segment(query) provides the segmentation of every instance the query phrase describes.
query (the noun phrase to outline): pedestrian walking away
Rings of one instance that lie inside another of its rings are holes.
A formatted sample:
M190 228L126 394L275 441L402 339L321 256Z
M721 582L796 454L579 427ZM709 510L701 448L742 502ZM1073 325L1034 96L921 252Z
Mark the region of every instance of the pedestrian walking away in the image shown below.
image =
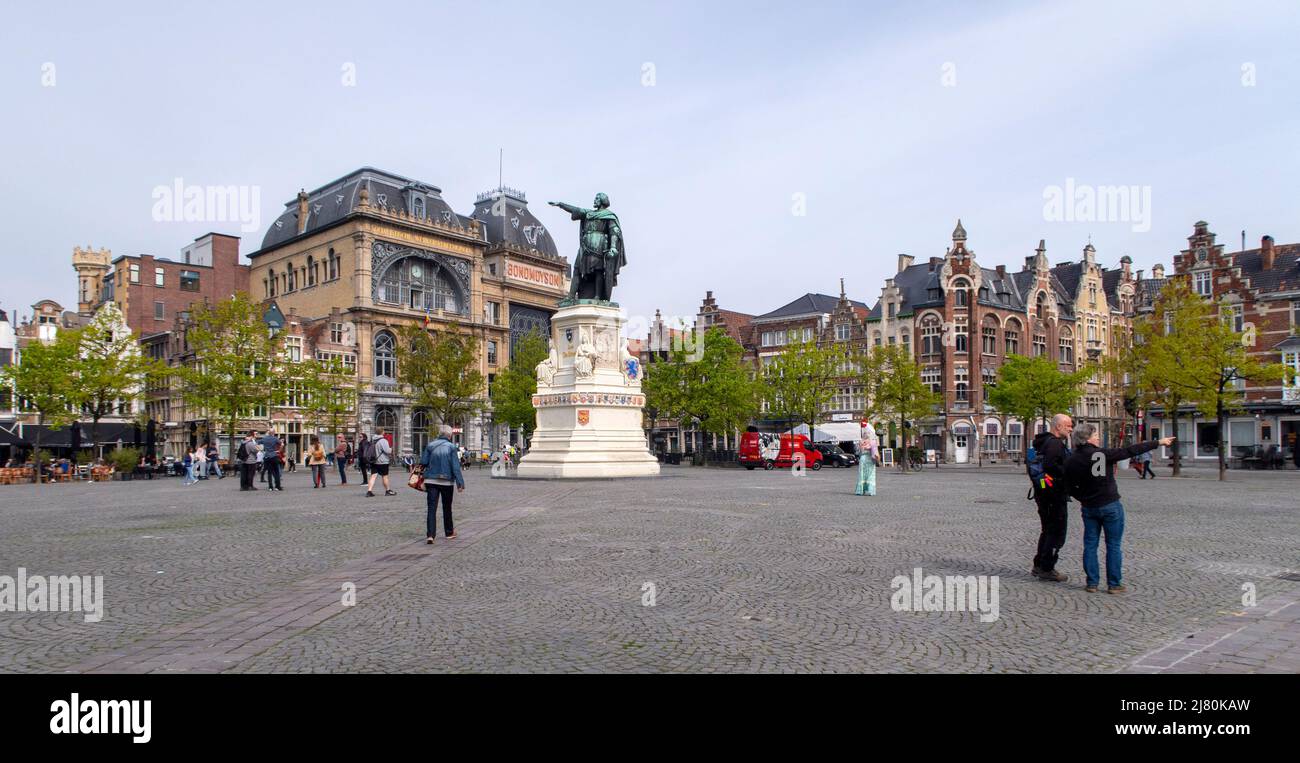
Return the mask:
M1169 446L1176 438L1168 437L1122 448L1104 449L1100 447L1100 432L1094 424L1083 424L1073 431L1074 450L1066 463L1066 477L1071 493L1081 503L1084 528L1083 565L1086 579L1085 590L1092 593L1098 590L1100 575L1097 555L1100 537L1104 534L1106 547L1106 576L1108 593L1119 594L1126 592L1122 576L1122 541L1125 525L1125 515L1114 476L1115 466L1121 461L1135 457L1162 445Z
M275 491L282 491L281 476L281 463L282 444L275 432L271 430L267 430L260 443L263 449L263 464L267 479L268 489Z
M183 463L185 471L185 478L182 485L188 486L197 481L195 474L195 461L193 452L186 451L183 458Z
M1151 468L1151 463L1152 459L1150 451L1144 451L1135 458L1135 463L1139 464L1138 468L1141 480L1149 478L1155 479L1155 475Z
M1053 417L1050 431L1036 434L1026 460L1026 469L1031 482L1031 494L1036 503L1040 520L1040 534L1033 563L1033 576L1045 581L1066 582L1069 577L1055 569L1061 548L1065 545L1068 528L1068 504L1069 494L1066 482L1065 464L1069 454L1068 441L1074 425L1071 417L1066 414L1058 414Z
M861 496L876 496L876 478L878 462L878 445L876 431L871 423L863 423L861 427L861 438L859 444L859 452L858 477L854 494Z
M395 491L391 490L389 479L389 470L392 453L391 446L386 437L384 427L378 427L371 439L367 443L363 455L369 463L372 473L367 483L366 497L374 497L374 485L377 478L382 478L385 495L396 495Z
M326 488L325 473L327 465L327 455L318 437L312 437L310 447L308 451L308 463L311 468L314 488Z
M339 472L340 484L347 484L347 479L346 468L350 459L351 450L350 445L341 433L336 435L336 444L333 452L334 458L334 462Z
M426 543L433 544L436 536L436 516L438 505L442 504L444 533L447 539L456 539L452 510L453 492L463 492L465 487L458 449L451 441L452 432L450 426L440 425L438 437L426 446L421 456L420 465L424 478L424 486L426 493Z
M361 474L361 482L368 485L370 464L366 461L366 450L370 440L362 433L358 433L358 437L353 451L357 466Z

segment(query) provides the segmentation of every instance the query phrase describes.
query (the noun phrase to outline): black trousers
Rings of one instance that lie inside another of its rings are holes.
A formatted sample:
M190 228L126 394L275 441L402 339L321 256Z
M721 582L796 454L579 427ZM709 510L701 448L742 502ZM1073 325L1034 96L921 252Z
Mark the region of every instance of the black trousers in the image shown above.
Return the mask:
M1066 541L1068 522L1067 497L1053 494L1035 495L1041 526L1041 530L1033 565L1043 571L1053 571L1057 562L1059 553Z
M347 484L346 469L346 459L336 459L336 464L340 477L341 484Z
M267 477L268 488L281 489L281 469L278 459L275 458L264 461L264 467L266 471Z
M450 536L454 531L452 504L455 489L455 485L437 485L425 482L427 510L426 526L428 538L436 537L436 515L439 499L441 499L443 510L443 524L445 535Z
M361 483L368 483L369 477L369 471L367 463L358 459L357 464L361 474Z
M253 475L256 469L256 463L239 463L240 475L240 486L241 490L245 490L252 489L254 480Z

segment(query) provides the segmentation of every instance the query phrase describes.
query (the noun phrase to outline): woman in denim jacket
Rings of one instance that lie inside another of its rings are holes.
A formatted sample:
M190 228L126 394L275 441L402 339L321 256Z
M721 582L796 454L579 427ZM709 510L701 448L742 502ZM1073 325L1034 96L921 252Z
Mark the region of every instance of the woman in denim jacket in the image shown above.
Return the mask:
M426 527L427 531L427 544L432 544L436 536L436 511L440 498L443 506L443 523L446 539L455 539L452 510L453 488L458 492L463 491L465 487L456 444L451 442L451 427L444 424L439 426L439 436L425 447L421 459L427 505Z

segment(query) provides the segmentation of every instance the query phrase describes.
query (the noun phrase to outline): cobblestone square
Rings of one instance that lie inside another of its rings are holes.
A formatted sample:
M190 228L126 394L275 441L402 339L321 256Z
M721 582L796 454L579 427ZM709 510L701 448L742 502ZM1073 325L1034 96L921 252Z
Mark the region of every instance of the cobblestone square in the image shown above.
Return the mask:
M104 621L85 623L80 613L0 612L0 671L11 672L1167 672L1295 672L1300 669L1300 581L1285 579L1300 570L1296 473L1235 474L1223 485L1208 472L1142 482L1126 473L1119 481L1128 515L1124 546L1127 595L1088 594L1082 589L1080 519L1074 503L1060 569L1072 576L1069 584L1041 583L1028 574L1039 525L1023 474L1007 467L949 468L912 475L882 474L878 497L853 496L854 471L827 469L798 478L786 473L667 466L659 479L550 482L490 478L487 470L470 469L467 489L454 503L459 538L424 545L424 502L395 471L397 496L366 498L357 484L313 490L305 471L286 476L284 492L240 493L233 478L184 487L180 480L0 488L0 575L104 575ZM982 623L976 613L893 611L891 579L920 567L926 575L999 576L998 619ZM349 585L355 586L355 606L343 605ZM1247 588L1257 597L1253 608L1242 603Z

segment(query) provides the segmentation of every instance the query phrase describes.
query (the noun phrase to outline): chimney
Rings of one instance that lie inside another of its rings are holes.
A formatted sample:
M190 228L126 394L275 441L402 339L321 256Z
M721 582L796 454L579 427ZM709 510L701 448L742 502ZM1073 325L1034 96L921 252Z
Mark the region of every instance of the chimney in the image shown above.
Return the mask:
M1142 281L1143 279L1144 270L1140 269L1136 271L1136 281Z
M298 203L298 217L297 232L300 234L304 232L307 224L308 214L308 202L309 196L306 194L305 189L301 189L297 197Z
M1275 258L1274 242L1271 236L1265 235L1261 240L1260 250L1261 252L1261 263L1263 269L1272 269L1274 264Z
M1030 255L1025 257L1024 268L1021 270L1026 271L1031 270L1034 266L1035 255Z
M933 256L929 258L929 271L932 272L939 266L942 265L944 258L940 257Z
M1000 280L1006 278L1006 269L1005 265L1000 264L996 266L996 272Z
M897 271L901 272L912 265L914 261L914 257L912 255L904 254L898 254L898 262Z
M1163 264L1156 264L1152 269L1152 277L1157 280L1165 278L1165 270Z

